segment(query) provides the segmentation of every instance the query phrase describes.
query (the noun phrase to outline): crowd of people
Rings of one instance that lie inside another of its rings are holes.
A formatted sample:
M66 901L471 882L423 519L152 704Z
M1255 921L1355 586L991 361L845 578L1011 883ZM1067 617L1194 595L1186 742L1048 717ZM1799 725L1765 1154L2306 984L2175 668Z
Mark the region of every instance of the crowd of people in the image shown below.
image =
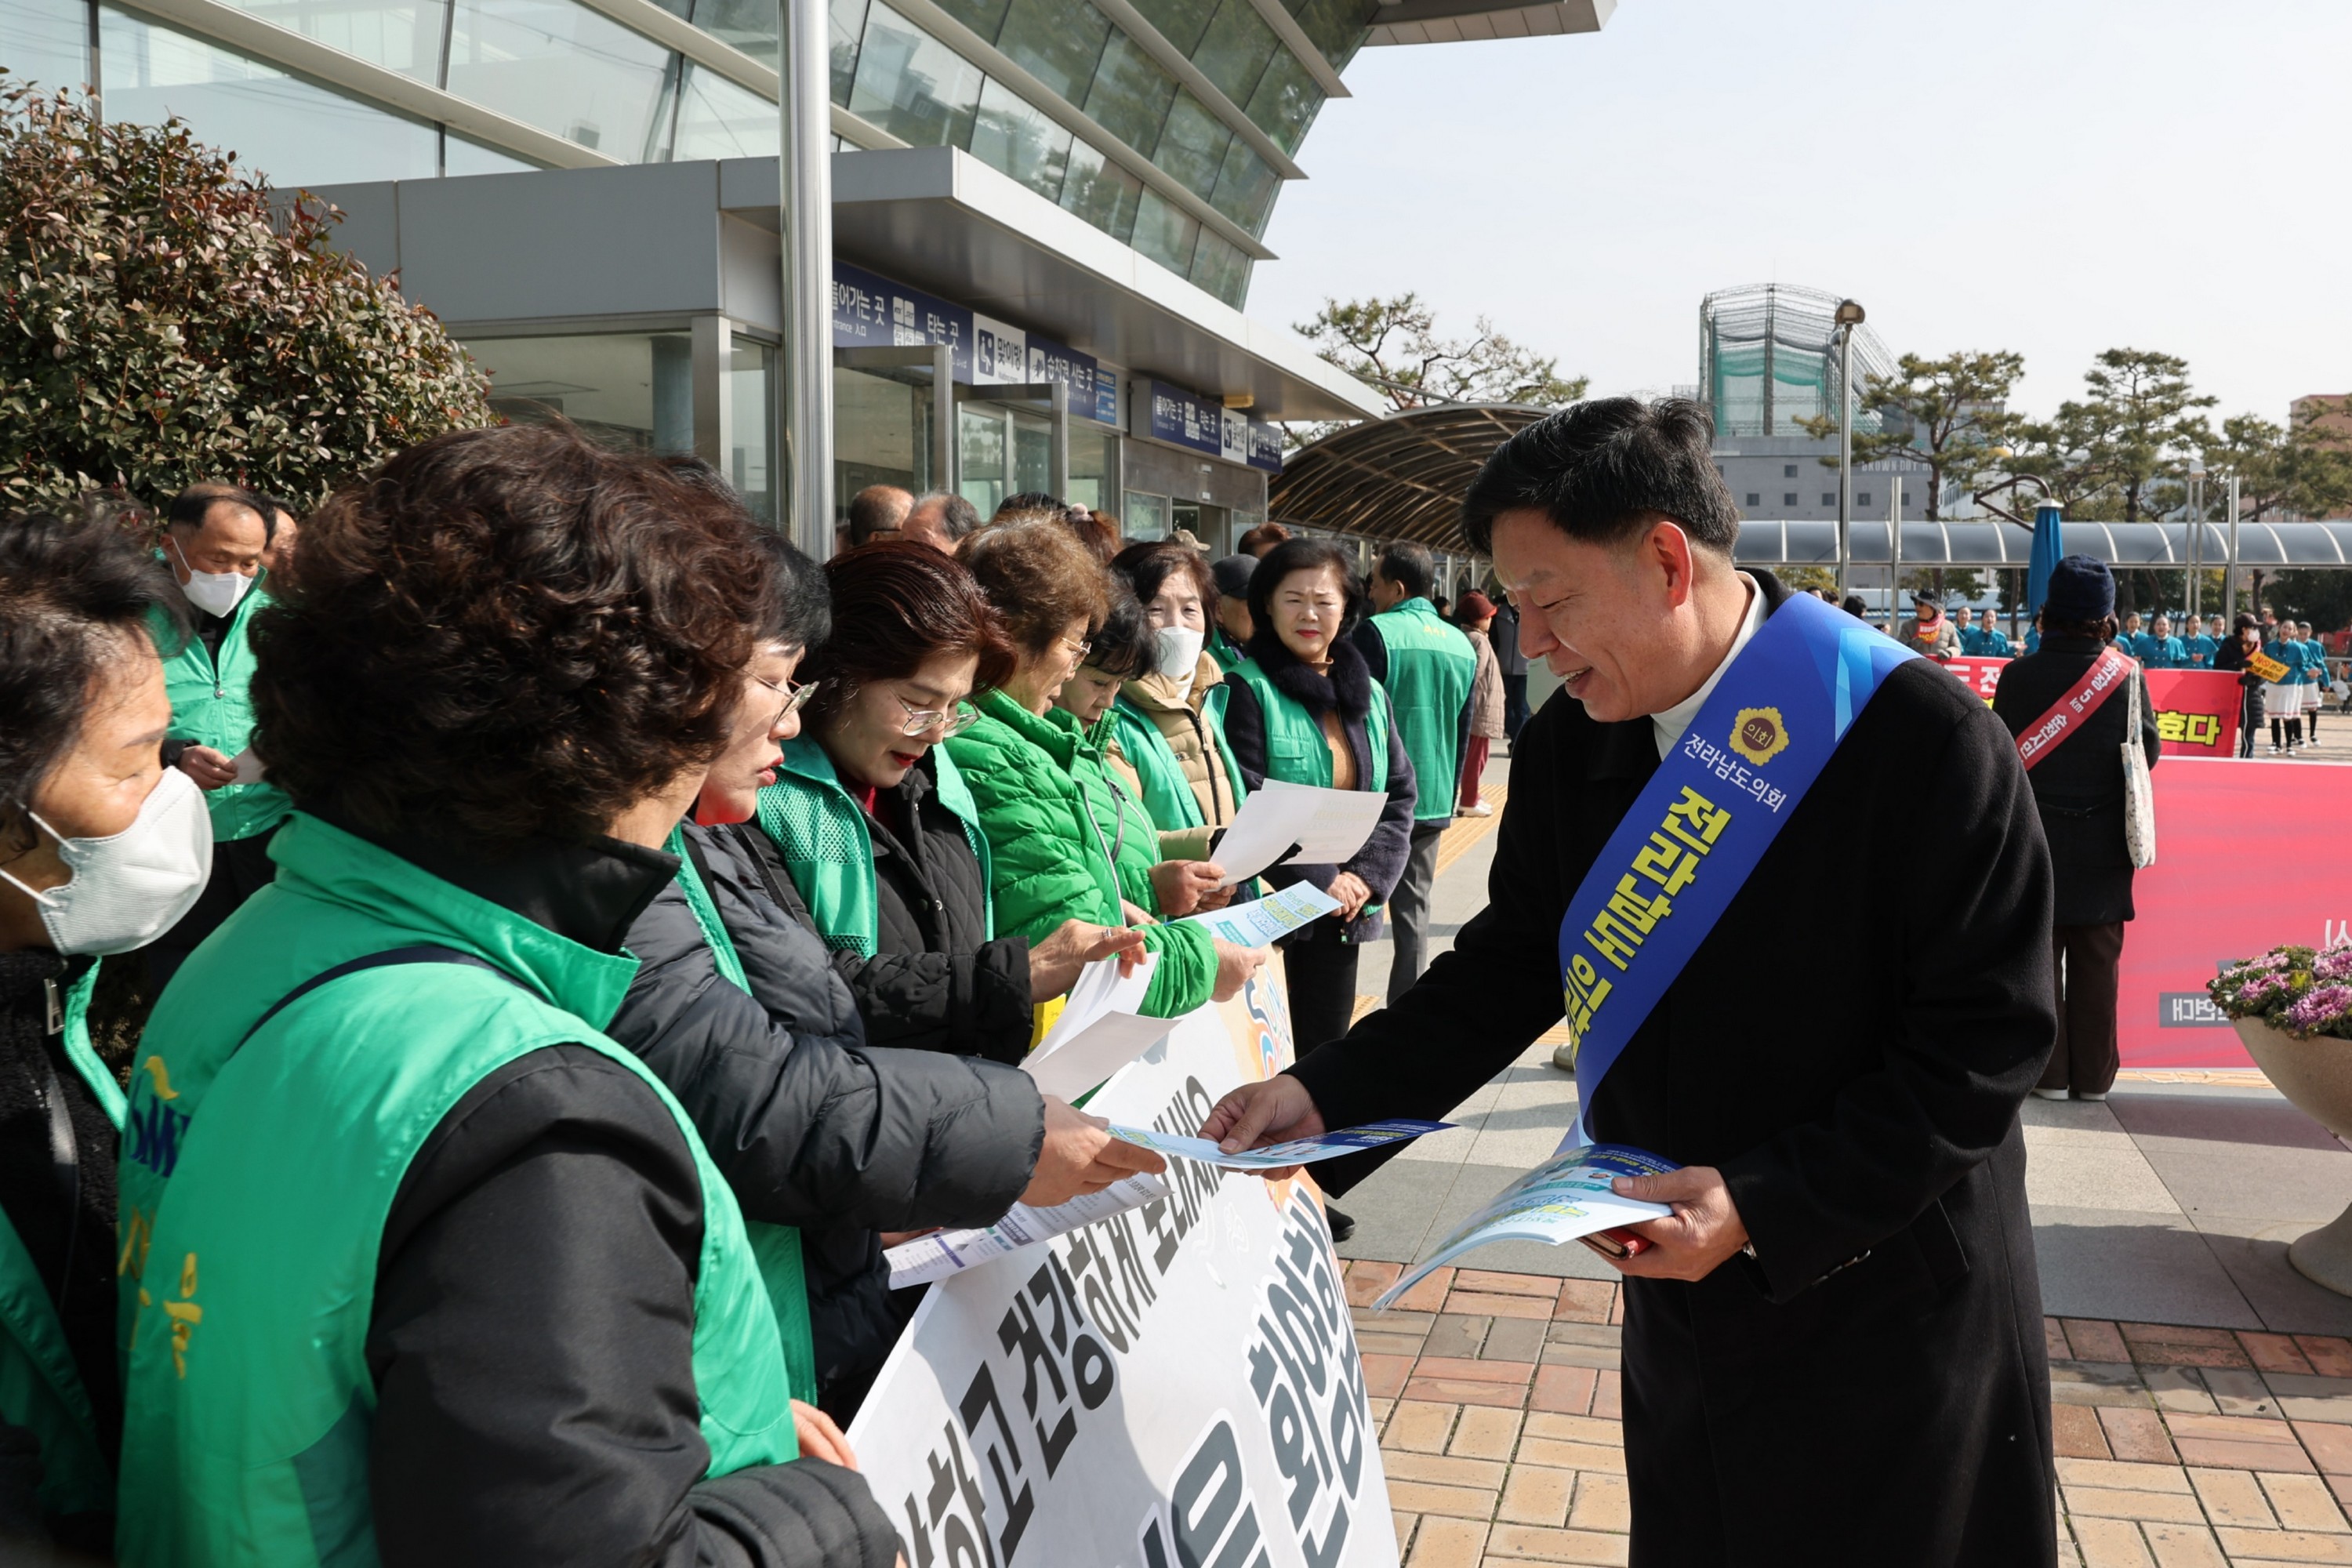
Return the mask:
M1525 694L1494 636L1507 608L1474 593L1443 620L1430 552L1391 544L1366 576L1352 549L1263 524L1220 561L1185 539L1123 542L1115 520L1032 493L982 519L964 497L870 487L848 502L845 547L820 567L761 526L707 465L614 451L561 426L461 432L404 451L298 522L293 508L227 482L192 485L150 519L93 503L0 525L0 1273L19 1306L0 1335L0 1537L41 1537L134 1563L321 1561L891 1564L898 1538L842 1437L920 1296L888 1289L889 1242L1088 1193L1162 1163L1018 1070L1088 964L1150 965L1142 1010L1167 1018L1234 996L1269 960L1183 917L1305 880L1340 907L1284 940L1290 1011L1302 1053L1348 1032L1362 943L1393 933L1392 995L1424 967L1438 836L1457 814L1484 815L1476 776ZM1382 795L1378 827L1344 865L1286 864L1227 888L1216 845L1245 799L1269 779ZM135 965L152 1005L124 1077L98 1058L90 1016L101 963Z

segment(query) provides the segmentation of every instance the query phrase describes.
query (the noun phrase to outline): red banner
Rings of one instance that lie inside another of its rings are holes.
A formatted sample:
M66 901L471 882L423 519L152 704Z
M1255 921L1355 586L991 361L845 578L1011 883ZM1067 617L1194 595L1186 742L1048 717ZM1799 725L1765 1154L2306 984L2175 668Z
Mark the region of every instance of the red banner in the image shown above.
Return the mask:
M2154 769L2158 851L2157 864L2137 875L2134 894L2137 918L2126 926L2120 976L2119 1032L2124 1065L2145 1068L2244 1068L2252 1065L2227 1021L2212 1007L2203 987L2224 964L2288 942L2321 947L2352 931L2352 850L2330 826L2352 819L2352 766L2301 762L2181 760ZM2168 673L2233 683L2233 677L2206 670Z
M2227 759L2235 755L2240 725L2242 696L2234 673L2176 669L2146 671L2149 699L2154 705L2164 754ZM1941 662L1957 679L1990 704L2008 659L1966 657Z

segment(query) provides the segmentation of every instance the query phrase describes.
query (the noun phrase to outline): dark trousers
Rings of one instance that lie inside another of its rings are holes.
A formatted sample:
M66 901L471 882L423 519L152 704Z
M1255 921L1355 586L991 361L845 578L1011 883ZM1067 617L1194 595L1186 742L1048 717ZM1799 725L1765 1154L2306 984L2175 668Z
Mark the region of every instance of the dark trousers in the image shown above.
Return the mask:
M1360 945L1341 940L1336 919L1315 921L1298 937L1284 945L1283 953L1295 1054L1302 1058L1318 1046L1346 1036L1353 1019Z
M1522 727L1530 716L1528 700L1528 675L1523 671L1517 674L1503 674L1501 678L1505 697L1504 725L1507 738L1514 743Z
M1408 861L1386 910L1392 934L1392 961L1386 998L1393 1004L1416 981L1427 964L1427 942L1440 838L1448 822L1416 823L1412 831Z
M275 868L267 851L278 828L241 839L215 842L211 869L205 889L178 923L142 951L151 997L158 995L187 956L248 899L273 879Z
M2092 925L2057 926L2053 929L2053 977L2057 984L2057 1038L2039 1086L2047 1089L2068 1089L2076 1093L2105 1093L2111 1088L2119 1068L2117 1015L2119 962L2126 931L2123 921Z

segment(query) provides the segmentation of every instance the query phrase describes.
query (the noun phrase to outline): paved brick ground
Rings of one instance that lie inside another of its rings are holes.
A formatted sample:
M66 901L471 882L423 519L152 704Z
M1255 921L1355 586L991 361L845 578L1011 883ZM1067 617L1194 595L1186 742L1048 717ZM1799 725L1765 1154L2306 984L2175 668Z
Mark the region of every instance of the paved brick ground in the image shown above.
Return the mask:
M1459 1269L1439 1269L1388 1312L1371 1313L1367 1304L1399 1276L1398 1265L1356 1260L1346 1275L1387 1470L1400 1549L1408 1568L1475 1568L1479 1563L1625 1563L1628 1545L1618 1374L1620 1291L1610 1282ZM2046 1319L2061 1492L2062 1561L2089 1568L2207 1568L2282 1563L2352 1563L2352 1340L2140 1323Z

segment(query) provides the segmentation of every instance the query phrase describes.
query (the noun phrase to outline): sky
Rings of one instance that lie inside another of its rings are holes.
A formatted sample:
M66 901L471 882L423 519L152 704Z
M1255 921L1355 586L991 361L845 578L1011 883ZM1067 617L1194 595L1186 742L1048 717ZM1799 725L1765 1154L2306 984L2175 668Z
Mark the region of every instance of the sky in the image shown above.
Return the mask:
M2014 349L2027 368L2011 405L2042 416L2082 391L2082 374L2098 351L2122 345L2182 355L2219 416L2252 411L2284 423L2293 396L2352 388L2352 126L2345 84L2352 61L2352 2L2338 0L1623 0L1601 33L1507 42L1363 48L1344 74L1353 96L1327 104L1297 158L1310 178L1286 185L1264 238L1280 259L1256 265L1246 311L1267 323L1302 323L1324 300L1418 290L1447 331L1467 331L1481 313L1606 394L1664 390L1696 380L1698 303L1710 289L1778 279L1854 297L1893 353Z

